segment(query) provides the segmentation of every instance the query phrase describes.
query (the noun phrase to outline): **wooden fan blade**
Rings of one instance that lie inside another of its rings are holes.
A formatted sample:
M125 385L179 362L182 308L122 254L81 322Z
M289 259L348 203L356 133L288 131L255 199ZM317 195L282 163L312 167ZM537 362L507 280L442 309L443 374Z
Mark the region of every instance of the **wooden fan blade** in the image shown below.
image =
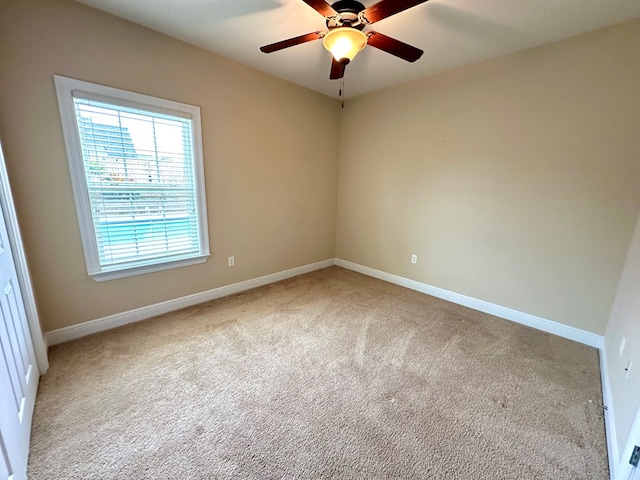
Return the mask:
M367 23L371 24L418 5L424 3L429 0L381 0L381 1L365 9L363 13Z
M372 46L409 62L414 62L420 58L424 52L417 48L385 35L377 32L368 32L368 45Z
M270 53L290 47L311 41L319 39L323 37L324 32L318 31L303 35L260 47L260 50L265 53Z
M346 64L338 61L334 58L332 56L332 61L330 75L330 79L334 80L335 79L339 79L343 77L344 76Z
M303 0L303 2L310 6L318 12L325 17L330 17L338 15L338 12L332 8L332 6L323 0Z

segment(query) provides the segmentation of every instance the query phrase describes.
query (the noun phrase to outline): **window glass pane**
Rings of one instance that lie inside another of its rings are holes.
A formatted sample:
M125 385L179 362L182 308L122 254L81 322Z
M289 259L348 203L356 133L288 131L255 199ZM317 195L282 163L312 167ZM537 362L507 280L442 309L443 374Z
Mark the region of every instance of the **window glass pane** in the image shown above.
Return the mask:
M99 258L101 267L114 267L119 264L132 262L153 263L159 259L200 253L196 187L192 139L192 123L190 119L115 105L83 98L73 98Z

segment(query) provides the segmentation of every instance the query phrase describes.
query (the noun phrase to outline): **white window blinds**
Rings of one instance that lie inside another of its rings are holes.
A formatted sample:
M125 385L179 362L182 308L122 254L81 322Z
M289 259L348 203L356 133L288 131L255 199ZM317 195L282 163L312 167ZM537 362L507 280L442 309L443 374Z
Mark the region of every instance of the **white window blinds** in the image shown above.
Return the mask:
M199 253L199 238L194 169L191 139L191 120L132 108L120 107L82 98L74 98L74 102L90 203L101 267L134 261L142 262L159 257Z
M98 92L86 92L80 89L71 89L70 93L79 154L81 165L75 164L76 176L84 176L82 188L74 188L83 198L79 209L84 243L88 224L92 228L91 243L85 250L89 274L142 267L208 255L208 245L203 230L203 199L199 197L199 172L194 145L194 120L188 112L168 109L163 105L143 104L131 99L105 96Z

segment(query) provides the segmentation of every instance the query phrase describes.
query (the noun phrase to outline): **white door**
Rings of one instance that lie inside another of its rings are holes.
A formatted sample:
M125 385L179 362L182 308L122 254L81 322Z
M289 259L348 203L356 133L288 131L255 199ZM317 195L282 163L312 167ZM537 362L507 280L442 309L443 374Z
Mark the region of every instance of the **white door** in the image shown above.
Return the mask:
M26 478L31 422L39 376L34 350L22 296L6 227L5 218L8 206L0 199L3 214L0 214L0 432L0 480L19 480Z

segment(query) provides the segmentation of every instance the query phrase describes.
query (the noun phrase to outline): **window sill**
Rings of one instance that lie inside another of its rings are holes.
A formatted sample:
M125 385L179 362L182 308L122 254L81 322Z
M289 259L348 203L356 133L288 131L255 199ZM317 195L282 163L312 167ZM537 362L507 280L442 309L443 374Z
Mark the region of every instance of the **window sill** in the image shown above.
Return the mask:
M108 270L96 272L90 272L89 274L96 282L100 282L150 273L187 266L205 263L211 254L207 253L195 257L183 258L165 262L147 265L135 266L128 267L115 270Z

